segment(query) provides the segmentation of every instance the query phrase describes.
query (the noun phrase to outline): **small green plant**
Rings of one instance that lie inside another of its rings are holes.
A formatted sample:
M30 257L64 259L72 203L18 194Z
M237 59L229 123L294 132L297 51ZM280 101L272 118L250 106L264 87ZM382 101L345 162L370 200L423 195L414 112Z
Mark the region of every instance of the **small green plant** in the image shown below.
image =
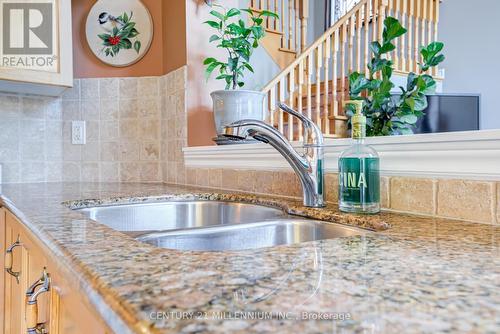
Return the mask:
M264 29L262 25L266 17L278 18L277 14L265 10L257 14L250 9L241 9L234 8L228 9L216 4L212 5L221 9L219 11L213 10L209 13L216 18L205 22L204 23L215 29L216 33L211 36L208 41L217 43L217 48L222 48L227 50L228 56L227 61L221 61L211 57L204 60L206 78L208 79L215 70L218 69L218 75L216 79L226 81L226 89L236 89L244 86L244 71L247 70L253 73L254 71L249 62L254 49L259 48L259 42L264 36ZM250 16L252 23L248 26L241 17L242 12L247 12Z
M130 16L125 13L116 18L116 26L114 26L110 34L106 33L98 34L98 36L102 41L104 55L113 57L118 54L121 49L134 49L138 54L141 47L141 43L138 39L139 31L135 27L136 23L132 21L133 13L131 11Z
M367 67L369 72L368 79L364 74L356 72L351 73L349 77L350 89L350 96L352 100L365 100L363 112L367 118L367 136L382 136L404 134L413 134L414 127L418 120L424 115L424 111L427 107L427 95L435 93L436 83L432 76L426 73L431 68L436 66L446 58L440 53L445 45L440 42L434 42L425 47L421 48L420 53L424 62L419 64L419 73L409 73L405 87L400 86L401 93L395 97L390 93L394 86L391 80L393 72L393 62L387 59L385 55L394 50L395 46L392 41L408 32L394 17L387 17L384 22L384 28L382 42L377 41L371 42L370 49L374 55ZM348 116L352 116L354 110L352 105L347 105L346 112Z

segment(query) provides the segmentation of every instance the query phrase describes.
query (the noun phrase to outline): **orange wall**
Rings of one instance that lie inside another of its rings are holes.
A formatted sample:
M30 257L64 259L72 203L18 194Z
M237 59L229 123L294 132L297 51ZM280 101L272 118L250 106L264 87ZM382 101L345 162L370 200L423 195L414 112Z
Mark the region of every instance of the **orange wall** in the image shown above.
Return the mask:
M87 43L85 35L85 24L88 13L96 0L72 0L74 71L75 78L105 77L146 76L162 75L186 64L186 31L185 0L142 0L150 12L153 20L154 28L153 39L149 51L138 63L128 67L114 67L104 64L94 56Z
M216 135L212 109L212 101L210 96L210 92L220 89L224 89L224 85L221 81L217 81L212 78L207 82L204 76L204 69L203 60L207 57L218 57L222 59L227 57L225 50L220 49L216 49L214 45L209 43L208 41L213 32L207 25L202 23L211 18L210 9L203 0L187 0L186 6L187 28L186 32L187 36L188 62L187 95L188 131L188 146L202 146L214 144L211 139ZM225 0L223 6L230 7L239 7L239 0Z

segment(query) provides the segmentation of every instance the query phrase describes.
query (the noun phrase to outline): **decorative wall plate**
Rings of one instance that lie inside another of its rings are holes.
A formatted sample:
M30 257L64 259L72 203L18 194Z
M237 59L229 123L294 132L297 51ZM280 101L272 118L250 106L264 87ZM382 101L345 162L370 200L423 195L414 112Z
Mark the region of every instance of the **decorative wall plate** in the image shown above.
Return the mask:
M153 35L153 24L151 16L148 10L140 0L98 0L94 5L87 16L86 27L86 37L90 48L95 55L103 62L110 65L120 67L128 66L140 60L147 52L150 46Z

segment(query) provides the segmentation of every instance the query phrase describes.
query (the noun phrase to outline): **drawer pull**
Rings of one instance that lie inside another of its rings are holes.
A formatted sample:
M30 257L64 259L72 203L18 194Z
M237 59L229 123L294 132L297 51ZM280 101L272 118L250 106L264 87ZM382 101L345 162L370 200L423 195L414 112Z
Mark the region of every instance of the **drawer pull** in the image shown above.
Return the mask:
M20 272L16 272L12 270L13 264L13 250L17 247L21 246L23 244L21 244L19 236L18 236L16 241L9 247L7 249L5 255L5 269L7 273L16 278L17 283L19 284L19 280Z
M26 317L25 317L27 329L27 334L47 334L46 323L38 323L38 308L37 299L39 295L50 291L50 275L46 272L46 268L44 268L42 278L35 282L30 286L26 292Z

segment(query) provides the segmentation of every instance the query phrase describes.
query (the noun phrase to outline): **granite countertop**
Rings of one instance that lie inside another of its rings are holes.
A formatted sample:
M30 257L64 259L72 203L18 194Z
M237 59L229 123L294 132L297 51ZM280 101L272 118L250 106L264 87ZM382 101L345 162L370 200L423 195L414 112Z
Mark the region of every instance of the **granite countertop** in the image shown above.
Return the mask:
M500 226L387 213L374 216L354 216L339 213L334 206L321 210L305 209L295 201L157 184L42 183L34 184L2 185L1 201L66 265L103 318L116 333L332 333L366 332L371 333L496 333L500 331ZM120 202L160 200L169 198L242 200L280 207L291 213L377 230L365 235L238 252L187 252L156 248L136 241L125 235L84 217L81 213L69 210L68 205L75 207Z

